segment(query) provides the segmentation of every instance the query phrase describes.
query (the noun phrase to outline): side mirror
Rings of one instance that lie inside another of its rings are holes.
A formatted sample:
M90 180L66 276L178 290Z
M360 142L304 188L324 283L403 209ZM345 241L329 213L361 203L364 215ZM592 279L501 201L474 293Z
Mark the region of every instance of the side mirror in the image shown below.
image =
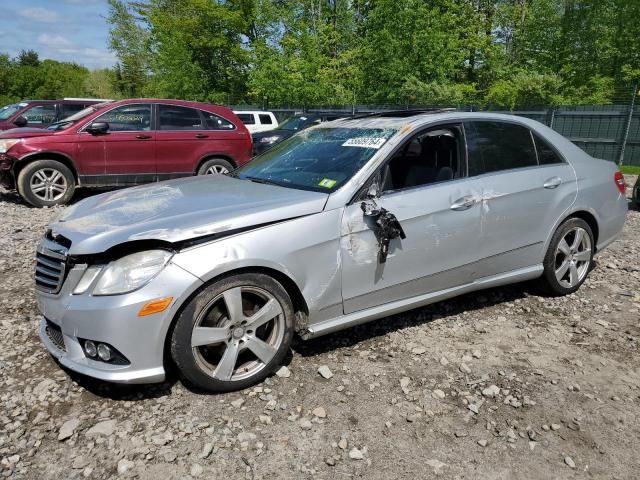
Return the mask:
M15 125L20 128L26 127L28 123L27 119L23 116L19 116L13 121L14 125Z
M85 129L88 133L95 134L106 134L109 130L109 124L106 122L94 122L85 128Z
M366 197L369 199L375 199L379 197L380 195L380 190L379 186L377 182L375 182L371 184L367 190Z

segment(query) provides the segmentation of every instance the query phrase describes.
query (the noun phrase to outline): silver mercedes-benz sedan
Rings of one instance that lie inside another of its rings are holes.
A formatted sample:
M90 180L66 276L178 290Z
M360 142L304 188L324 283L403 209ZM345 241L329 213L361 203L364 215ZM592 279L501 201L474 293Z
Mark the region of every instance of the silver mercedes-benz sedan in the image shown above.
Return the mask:
M166 363L173 361L185 382L209 391L235 391L260 381L280 366L295 332L305 340L475 290L534 279L551 295L567 295L579 289L592 267L593 255L611 243L621 233L627 212L623 178L613 163L593 158L558 134L534 120L495 114L444 112L402 112L327 122L294 136L228 176L217 175L176 180L94 196L71 206L48 229L38 248L35 278L38 306L42 315L40 337L50 352L68 369L107 381L127 383L157 382L165 379Z

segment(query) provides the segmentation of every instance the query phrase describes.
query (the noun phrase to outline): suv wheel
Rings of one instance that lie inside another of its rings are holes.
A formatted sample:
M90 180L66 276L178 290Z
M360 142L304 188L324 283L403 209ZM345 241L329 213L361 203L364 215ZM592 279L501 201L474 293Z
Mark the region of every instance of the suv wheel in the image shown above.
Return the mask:
M228 160L222 159L217 158L215 159L211 159L204 162L199 169L197 175L219 174L227 174L234 170L233 166Z
M53 160L37 160L27 165L20 171L17 181L17 190L26 201L32 205L38 207L51 206L68 203L73 195L75 188L75 179L73 174L69 168L60 162Z
M579 218L570 218L560 225L553 236L548 250L544 260L544 273L540 280L543 288L548 292L556 296L566 295L577 291L585 280L592 266L594 245L594 238L590 226L583 220Z
M171 337L171 353L181 375L189 383L203 390L218 392L240 390L261 381L280 365L291 343L294 329L294 313L292 303L283 286L271 277L261 274L240 274L219 281L204 289L191 300L179 315Z

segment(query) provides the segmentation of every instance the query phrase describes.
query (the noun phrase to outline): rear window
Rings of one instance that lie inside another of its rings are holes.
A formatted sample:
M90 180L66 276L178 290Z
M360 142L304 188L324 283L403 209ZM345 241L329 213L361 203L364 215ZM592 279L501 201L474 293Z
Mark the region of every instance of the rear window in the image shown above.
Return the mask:
M473 176L510 169L537 166L538 162L532 136L530 130L525 127L510 123L486 121L465 122L465 130L468 148L469 176Z
M559 155L549 144L536 134L534 134L535 143L538 155L539 165L549 165L553 164L564 163L563 159Z
M269 125L274 124L270 115L262 114L260 114L259 117L260 123L264 125Z
M235 129L235 125L228 120L218 115L214 114L210 112L202 111L202 113L205 117L205 125L208 130L231 130Z
M241 114L237 114L238 118L246 125L253 125L257 122L255 122L255 118L253 114L239 113Z
M1 108L0 109L0 120L6 120L10 118L28 104L13 104L7 105Z

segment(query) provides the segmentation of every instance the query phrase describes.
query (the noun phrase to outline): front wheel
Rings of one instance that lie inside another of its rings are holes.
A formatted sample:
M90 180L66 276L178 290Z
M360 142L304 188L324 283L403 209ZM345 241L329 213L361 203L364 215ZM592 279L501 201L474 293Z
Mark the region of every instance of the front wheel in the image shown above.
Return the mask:
M75 179L73 174L67 166L55 160L37 160L27 165L20 171L17 181L17 190L26 201L32 205L37 207L41 207L67 204L72 198L75 188Z
M197 174L200 175L218 174L218 175L230 173L234 168L232 164L227 160L218 158L214 158L206 161L202 164L198 170Z
M201 389L216 392L225 392L243 389L261 381L281 364L291 343L294 329L294 314L292 302L281 284L269 276L261 274L240 274L220 280L201 291L191 300L178 317L171 339L171 355L180 373L187 382Z
M544 260L544 273L540 280L541 285L547 292L557 296L566 295L577 291L585 280L592 266L594 249L594 239L592 229L583 219L573 217L567 220L559 226L552 238L550 245Z

